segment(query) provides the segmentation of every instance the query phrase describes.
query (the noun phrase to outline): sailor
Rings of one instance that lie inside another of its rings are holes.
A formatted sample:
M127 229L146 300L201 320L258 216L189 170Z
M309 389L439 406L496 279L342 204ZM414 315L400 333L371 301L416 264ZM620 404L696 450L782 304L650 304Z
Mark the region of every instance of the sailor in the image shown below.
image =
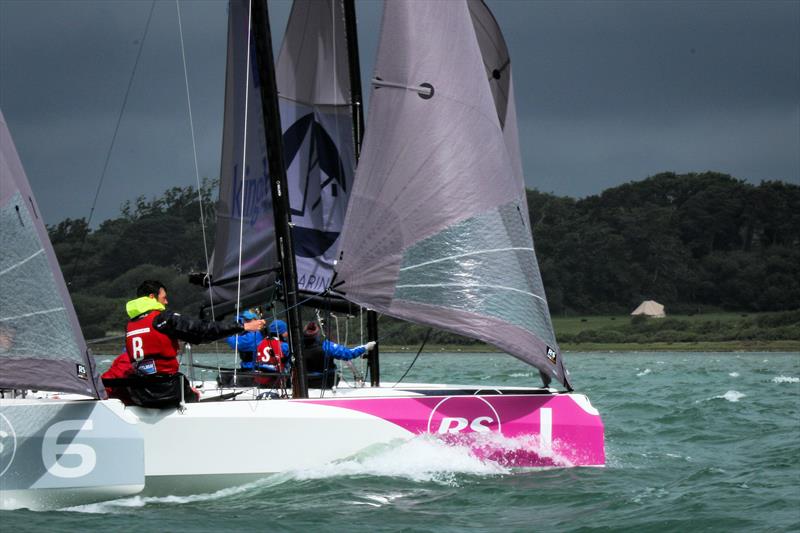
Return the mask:
M283 346L288 344L281 341L277 335L270 335L261 341L257 349L255 365L258 370L270 372L281 372L289 365L288 348L285 352Z
M333 385L336 366L332 359L348 361L361 356L372 350L376 346L376 342L371 341L363 345L357 346L351 349L344 346L322 338L320 329L316 322L309 322L304 329L303 348L303 354L308 375L308 385L312 388L329 388Z
M179 340L195 344L205 343L220 339L230 335L261 330L265 325L265 320L257 319L241 324L237 322L219 322L189 319L176 312L165 310L168 302L166 289L162 283L152 280L146 280L138 287L136 299L127 302L126 308L129 319L126 330L126 349L133 367L138 375L173 375L178 373L179 365L177 358Z
M283 355L288 355L290 352L288 341L288 325L282 320L275 319L269 325L268 332L271 336L280 340L281 347Z
M254 363L259 344L263 341L263 336L260 331L249 331L241 334L228 336L226 339L227 344L234 350L238 351L241 369L250 370L254 369ZM246 324L259 318L252 310L245 310L236 320L241 324Z

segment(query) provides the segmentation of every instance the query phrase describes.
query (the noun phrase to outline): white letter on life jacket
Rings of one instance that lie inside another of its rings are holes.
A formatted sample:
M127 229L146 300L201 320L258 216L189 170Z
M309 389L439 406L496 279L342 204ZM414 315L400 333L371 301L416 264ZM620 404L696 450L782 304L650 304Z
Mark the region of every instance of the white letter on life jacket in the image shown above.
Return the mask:
M57 444L58 437L64 432L78 430L79 432L93 430L93 420L65 420L54 424L46 430L42 443L42 460L49 473L57 477L66 478L75 478L84 476L92 472L96 465L96 451L88 445L75 443L65 444ZM76 466L64 466L60 461L67 455L77 456L81 459Z
M446 417L442 419L438 432L439 434L452 433L457 433L467 427L467 419L458 417Z
M144 356L143 347L143 342L141 337L133 337L132 340L133 356L134 360L141 360Z
M470 425L470 428L475 432L489 432L491 431L487 424L493 422L493 418L486 416L475 418Z

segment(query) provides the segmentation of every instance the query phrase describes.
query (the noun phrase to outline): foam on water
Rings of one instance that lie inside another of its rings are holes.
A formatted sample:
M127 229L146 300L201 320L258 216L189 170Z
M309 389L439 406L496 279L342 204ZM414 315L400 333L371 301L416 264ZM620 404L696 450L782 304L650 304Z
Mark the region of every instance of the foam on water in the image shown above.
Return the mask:
M740 374L737 372L732 372L728 374L731 377L735 377L733 378L740 377Z
M277 485L285 481L276 476L263 478L256 481L233 487L226 488L212 493L203 493L194 495L178 496L171 495L165 496L136 496L103 502L72 507L61 509L64 511L95 514L104 514L121 512L127 509L144 507L151 504L172 504L179 505L223 499L232 496L267 486Z
M740 392L733 390L728 390L724 395L720 396L716 396L715 398L719 398L724 399L731 402L738 402L742 398L746 396L746 395Z
M481 459L474 454L469 446L446 444L434 436L428 435L421 435L410 440L396 441L388 444L371 447L350 458L317 468L296 471L288 474L298 480L319 479L343 476L366 475L396 477L404 478L419 482L433 481L452 485L456 474L482 475L498 475L509 473L508 469L493 461Z
M782 375L780 376L773 377L771 381L775 383L800 383L800 377L797 377L785 376Z
M652 372L649 368L645 368L644 370L636 374L639 377L647 375L651 373Z

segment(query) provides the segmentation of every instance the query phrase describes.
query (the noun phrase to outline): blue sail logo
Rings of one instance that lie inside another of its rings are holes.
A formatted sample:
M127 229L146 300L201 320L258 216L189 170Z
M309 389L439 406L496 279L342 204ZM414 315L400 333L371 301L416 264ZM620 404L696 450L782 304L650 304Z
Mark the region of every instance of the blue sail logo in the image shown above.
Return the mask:
M341 157L336 143L311 112L296 120L283 134L284 154L290 183L295 182L292 189L296 194L290 194L295 252L297 256L309 258L322 257L332 246L340 234L348 192L348 174ZM330 207L336 204L342 204L338 209Z

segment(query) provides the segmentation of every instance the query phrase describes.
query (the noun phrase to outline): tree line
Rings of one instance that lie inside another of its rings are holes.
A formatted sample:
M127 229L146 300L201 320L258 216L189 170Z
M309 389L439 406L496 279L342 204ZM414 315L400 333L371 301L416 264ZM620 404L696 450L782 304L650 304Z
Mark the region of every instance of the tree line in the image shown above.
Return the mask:
M578 200L528 189L527 198L535 246L552 314L628 313L644 299L655 299L666 306L668 313L694 313L708 310L777 311L800 308L800 186L779 181L765 181L757 186L718 172L681 174L665 173L605 190L600 194ZM92 230L84 219L69 219L47 227L86 336L92 339L122 329L125 320L124 305L142 279L155 278L167 284L174 307L186 313L196 313L204 298L203 290L188 283L188 272L206 269L206 250L213 250L215 182L206 180L198 191L193 187L173 187L157 198L141 198L123 205L119 217L107 220ZM201 219L201 199L206 239L205 247Z

